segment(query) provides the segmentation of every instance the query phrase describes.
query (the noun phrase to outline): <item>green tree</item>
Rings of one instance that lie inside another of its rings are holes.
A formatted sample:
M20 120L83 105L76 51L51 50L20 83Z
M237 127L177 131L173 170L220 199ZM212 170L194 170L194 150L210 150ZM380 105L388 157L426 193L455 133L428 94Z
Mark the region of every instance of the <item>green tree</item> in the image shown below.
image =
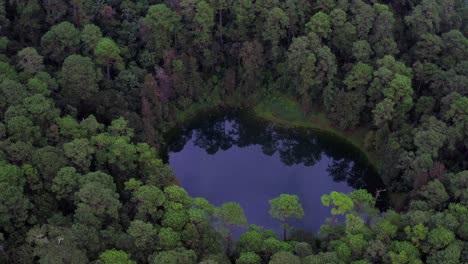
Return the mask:
M468 206L468 171L463 171L459 172L456 174L447 174L446 176L448 179L449 183L446 189L450 192L450 196L454 198L462 204L466 206Z
M383 88L382 92L385 97L393 101L397 107L398 112L402 114L408 112L412 108L413 104L412 96L413 94L413 90L411 86L411 80L409 77L396 73L394 79L389 83L388 87Z
M248 38L248 33L250 32L255 19L254 4L252 1L246 0L242 0L240 1L233 1L230 10L234 16L232 24L233 29L230 33L230 37L233 39L239 39L239 41L246 41Z
M265 24L262 35L263 39L271 44L271 51L274 59L280 55L280 50L278 46L281 39L285 37L287 32L286 29L289 23L289 18L281 8L275 7L268 11L266 18Z
M278 252L272 256L269 262L269 264L281 264L286 263L295 264L299 264L301 263L300 258L289 252Z
M439 6L435 0L423 0L420 4L416 6L408 16L404 17L405 22L408 26L414 36L418 36L422 35L426 33L438 33L440 29L441 15L441 11Z
M388 255L390 258L391 263L423 263L420 259L420 253L415 246L414 246L410 243L406 241L394 241L388 248Z
M374 115L374 124L379 127L382 127L386 122L391 121L393 117L395 112L395 107L394 109L395 104L392 100L387 98L388 99L385 99L381 102L377 104L375 108L372 112Z
M89 58L78 55L71 55L65 59L61 70L59 74L59 83L61 87L60 93L66 98L70 105L75 107L79 106L79 101L88 99L96 93L97 93L99 88L97 83L99 79L93 62Z
M147 47L155 50L159 57L163 57L163 52L175 46L177 42L177 36L181 33L182 25L179 17L176 12L173 11L164 4L159 4L150 7L147 14L144 19L144 25L149 34L145 36L147 43Z
M195 41L194 39L196 45L207 46L209 42L211 42L212 29L215 23L214 20L214 14L213 10L210 5L206 2L202 0L196 4L194 21L196 25L196 30L194 33Z
M229 9L230 6L232 6L233 2L232 0L211 0L210 3L214 8L217 12L218 20L218 29L220 37L220 40L221 44L224 44L224 37L223 39L224 34L223 21L224 15L224 11Z
M86 172L89 170L95 149L87 139L75 139L72 141L64 144L63 147L65 156L71 160L74 165L78 167L81 171Z
M7 79L13 80L17 80L17 73L11 65L6 62L0 62L0 81L2 82Z
M452 138L449 138L450 142L458 142L463 140L468 134L468 97L459 97L450 104L450 108L446 111L445 115L445 119L452 124L453 130Z
M217 226L219 231L222 235L226 242L226 251L229 256L229 254L232 241L232 228L236 226L247 226L247 220L245 216L244 212L242 208L238 203L232 202L222 204L216 211L215 214L217 218L218 222Z
M444 262L442 263L452 264L461 263L463 257L462 252L463 248L462 244L458 241L455 242L450 244L446 249L434 252L428 256L426 263L431 264L439 263Z
M411 240L415 246L419 248L420 242L420 241L424 241L427 238L428 232L429 229L422 224L421 223L412 227L410 226L405 227L404 230L410 241Z
M99 258L98 263L107 264L136 264L136 262L131 260L129 255L125 252L121 250L111 249L112 250L107 250L100 254Z
M12 234L24 226L29 215L29 211L33 206L24 192L25 182L23 171L17 166L6 164L0 164L0 188L3 192L0 192L0 224L5 232Z
M289 218L294 218L301 219L304 215L304 211L300 203L297 195L281 194L279 197L269 200L270 206L269 214L274 218L279 220L283 224L281 224L283 231L283 240L286 240L286 232L292 228L287 222Z
M373 53L369 43L365 40L359 40L355 42L354 41L352 48L352 54L354 58L358 61L364 62L368 62L370 59Z
M130 223L127 232L131 238L134 246L132 251L138 254L131 254L137 257L138 256L143 259L147 259L145 258L154 251L157 245L157 230L152 224L144 222L140 220L135 220Z
M12 106L20 104L28 94L26 89L25 86L18 82L10 79L5 79L0 84L0 106L5 112L9 106ZM7 117L4 118L7 119Z
M75 168L71 167L65 167L61 168L53 180L53 183L51 189L56 195L59 200L63 198L70 201L74 200L74 195L77 190L78 192L79 186L78 181L81 175L77 172Z
M119 64L122 59L120 56L120 49L117 45L112 39L108 38L101 38L96 45L95 50L94 48L94 53L97 58L98 63L105 65L106 69L106 74L107 80L110 80L110 76L111 72L110 73L111 64L115 64L119 65Z
M336 8L330 12L330 20L332 23L332 34L330 38L331 43L330 47L332 47L337 50L342 54L352 55L350 48L357 39L357 26L353 24L347 16L347 14L344 10L346 9Z
M361 62L356 63L358 64L353 65L353 67L350 72L346 75L346 77L343 82L346 86L348 90L352 90L360 88L363 89L369 84L372 79L373 68L369 65Z
M354 206L352 199L351 199L345 194L337 192L332 192L328 195L322 195L321 200L323 205L328 207L333 206L331 213L333 215L342 215L353 210Z
M171 228L162 228L159 230L158 237L158 243L162 248L164 250L169 250L177 248L181 243L181 238L180 233L179 233L175 231Z
M434 208L441 209L445 206L449 199L449 195L447 193L443 184L437 179L436 179L423 186L421 189L418 193L418 196L422 198L424 201L428 203L429 207L430 208Z
M74 25L67 21L56 25L52 26L49 31L42 36L41 43L42 50L43 54L57 63L61 63L66 57L71 55L76 52L79 48L80 40L80 33L78 29L76 29Z
M22 70L23 69L26 73L30 74L34 74L40 71L44 68L43 59L43 57L37 53L36 49L32 47L27 47L18 52L18 63Z
M308 33L312 32L316 34L322 39L328 39L329 36L331 32L331 24L330 17L325 13L321 11L319 11L312 16L309 21L306 25L306 33Z
M43 96L49 96L51 91L49 89L48 85L45 81L39 80L41 79L34 77L36 78L29 79L27 85L29 91L34 94L39 94Z
M441 249L446 247L451 243L453 242L455 238L455 234L451 231L443 227L436 227L436 228L430 231L427 238L428 242L433 248L437 249Z
M145 185L137 189L134 194L133 199L139 203L138 208L138 218L144 220L146 215L151 219L156 220L161 217L160 207L165 203L165 198L164 194L158 187L149 185Z
M181 263L188 264L195 264L196 262L196 256L193 250L179 249L178 250L164 251L157 253L154 257L150 257L150 263L153 264L165 263L170 264L177 264Z
M35 226L28 231L25 237L25 241L33 251L30 257L38 258L38 263L65 263L76 264L90 262L84 250L80 248L73 234L69 228L59 227L51 225L42 225L40 226Z
M262 263L261 257L256 254L252 252L248 252L244 253L241 253L239 257L236 261L236 264L258 264Z
M91 55L94 50L95 49L98 42L102 39L103 35L100 28L97 26L93 24L86 24L83 28L80 35L80 39L82 44L82 48L83 52L87 55Z

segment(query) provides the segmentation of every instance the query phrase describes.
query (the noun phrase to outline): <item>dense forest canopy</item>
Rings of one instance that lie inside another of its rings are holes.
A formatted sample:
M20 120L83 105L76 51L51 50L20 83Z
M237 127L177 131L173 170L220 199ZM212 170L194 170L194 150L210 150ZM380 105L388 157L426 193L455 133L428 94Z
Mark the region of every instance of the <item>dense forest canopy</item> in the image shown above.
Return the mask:
M390 1L358 0L165 0L0 0L0 263L235 263L239 264L280 263L468 263L468 254L468 6L463 0L398 0ZM388 192L392 192L401 205L381 215L375 207L375 198L361 189L348 194L333 192L321 199L334 215L315 237L305 232L294 232L288 224L288 218L300 218L302 208L294 195L283 195L270 201L272 215L285 230L284 241L269 231L251 225L236 243L231 238L231 227L248 225L239 204L228 203L216 208L203 198L192 198L180 187L170 167L159 159L164 145L164 134L186 114L199 108L227 105L241 108L277 102L282 98L293 98L301 107L299 115L323 112L336 128L346 131L364 128L368 131L365 140L367 150L380 160L379 170Z

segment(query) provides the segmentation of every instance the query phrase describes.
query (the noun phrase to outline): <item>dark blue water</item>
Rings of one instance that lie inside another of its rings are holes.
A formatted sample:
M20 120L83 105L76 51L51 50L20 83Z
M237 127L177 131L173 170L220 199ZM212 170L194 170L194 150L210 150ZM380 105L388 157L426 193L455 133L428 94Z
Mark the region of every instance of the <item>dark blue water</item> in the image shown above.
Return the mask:
M217 206L230 201L238 202L243 208L249 224L254 224L273 230L280 234L280 223L268 215L269 200L283 193L298 195L305 212L304 218L293 223L295 228L315 233L330 215L329 210L321 204L320 196L335 191L347 193L355 189L364 188L372 192L383 186L374 170L368 163L363 154L345 141L315 131L302 129L286 129L249 117L249 113L232 113L226 114L214 113L205 115L175 132L168 150L168 159L178 178L181 186L185 188L192 197L203 197Z

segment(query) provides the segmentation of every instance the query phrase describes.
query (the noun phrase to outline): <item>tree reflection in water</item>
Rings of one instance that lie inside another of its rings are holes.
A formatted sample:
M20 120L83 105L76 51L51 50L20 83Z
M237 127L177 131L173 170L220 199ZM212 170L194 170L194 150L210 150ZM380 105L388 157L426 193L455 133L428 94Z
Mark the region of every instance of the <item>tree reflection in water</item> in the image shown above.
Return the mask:
M335 182L345 182L354 189L366 189L373 193L383 185L376 171L368 162L365 155L345 140L329 134L310 129L292 128L287 128L253 118L251 113L223 110L217 113L206 113L201 115L189 124L172 131L173 136L168 147L168 152L180 152L191 139L196 146L205 150L208 154L213 155L222 150L227 150L234 146L242 148L254 145L259 145L265 155L271 156L278 152L282 163L288 166L299 164L307 166L313 166L322 159L323 154L333 160L328 166L327 171Z

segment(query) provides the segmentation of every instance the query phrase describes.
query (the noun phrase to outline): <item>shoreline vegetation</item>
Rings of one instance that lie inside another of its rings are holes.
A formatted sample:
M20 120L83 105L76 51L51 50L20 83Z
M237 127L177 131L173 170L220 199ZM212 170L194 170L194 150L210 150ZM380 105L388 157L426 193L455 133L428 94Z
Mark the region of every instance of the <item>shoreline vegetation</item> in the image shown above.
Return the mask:
M376 169L380 170L380 161L374 153L365 148L365 139L368 129L361 127L356 128L351 131L343 131L333 126L330 120L323 111L316 109L305 115L302 110L298 102L286 95L278 93L267 97L251 107L244 108L233 105L224 105L220 102L214 103L201 103L193 104L188 108L177 113L176 123L174 126L187 122L191 119L204 112L211 111L223 106L226 106L238 109L247 109L253 113L256 117L280 126L289 127L307 128L330 134L346 141L358 149L363 153L370 164Z
M221 107L229 107L246 110L250 110L256 117L268 122L271 122L279 126L305 128L316 130L322 133L328 133L341 139L352 145L363 153L369 164L375 168L381 178L380 170L381 162L375 153L366 149L364 144L365 136L369 130L363 127L359 127L351 131L343 131L333 126L330 120L323 111L315 109L305 116L298 102L285 94L277 94L269 96L258 102L252 107L240 107L234 104L222 104L222 102L210 103L198 103L190 105L187 109L177 112L177 117L175 122L168 131L186 122L205 112L214 111ZM408 194L400 192L388 192L388 203L390 207L399 212L403 210L409 197ZM168 158L163 156L163 160Z

